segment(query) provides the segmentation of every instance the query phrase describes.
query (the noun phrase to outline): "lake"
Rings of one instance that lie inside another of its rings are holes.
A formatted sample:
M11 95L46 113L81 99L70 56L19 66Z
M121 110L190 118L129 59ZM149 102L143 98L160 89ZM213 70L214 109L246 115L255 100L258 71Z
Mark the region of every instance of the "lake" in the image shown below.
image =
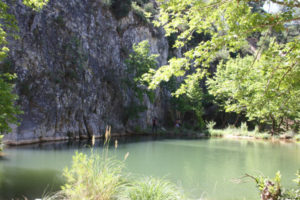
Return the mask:
M259 141L224 139L177 139L142 137L121 138L117 149L113 148L113 140L109 154L123 160L125 154L129 151L129 156L126 161L126 170L135 176L145 176L162 177L170 180L180 186L191 197L196 199L225 200L260 199L254 181L248 178L239 179L247 173L253 175L262 174L273 177L278 170L282 173L282 184L287 187L296 186L292 181L295 177L295 173L300 167L300 145L295 143L274 143L266 141ZM59 142L11 148L5 149L6 158L0 161L0 199L4 200L25 197L32 199L37 198L52 191L58 190L63 183L62 172L65 166L70 166L75 151L90 153L89 143L83 142ZM100 154L103 148L102 141L96 141L95 152Z

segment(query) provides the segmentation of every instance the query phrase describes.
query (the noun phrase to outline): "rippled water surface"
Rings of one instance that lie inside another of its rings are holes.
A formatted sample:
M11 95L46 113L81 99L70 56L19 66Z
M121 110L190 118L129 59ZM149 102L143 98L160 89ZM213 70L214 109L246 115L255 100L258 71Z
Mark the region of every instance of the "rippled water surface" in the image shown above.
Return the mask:
M246 173L256 175L262 173L268 176L273 176L279 169L282 174L284 187L294 186L291 180L295 178L295 173L300 167L300 145L293 143L275 143L260 141L234 140L222 139L196 140L174 139L158 139L137 137L139 138L124 139L120 141L117 149L109 148L110 155L114 155L121 160L128 151L130 154L126 162L127 170L133 174L145 176L164 177L174 182L184 188L185 192L190 196L199 199L200 197L213 200L254 199L258 199L258 195L253 181L249 179L242 179L242 182L238 183L238 178L242 177ZM57 143L5 149L6 159L0 160L0 199L5 199L19 198L24 196L30 199L41 197L42 195L59 189L63 182L61 174L64 167L71 164L72 156L76 150L89 153L90 151L87 144L79 143ZM100 140L96 146L96 152L100 153L102 148Z

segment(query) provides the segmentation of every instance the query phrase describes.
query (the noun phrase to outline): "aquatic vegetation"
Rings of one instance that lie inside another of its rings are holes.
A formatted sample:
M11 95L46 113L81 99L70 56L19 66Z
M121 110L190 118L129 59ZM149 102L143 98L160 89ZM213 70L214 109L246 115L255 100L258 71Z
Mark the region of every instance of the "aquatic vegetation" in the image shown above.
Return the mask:
M180 191L175 185L168 181L163 179L158 179L150 177L145 178L141 180L135 181L129 184L121 198L121 199L126 200L181 200L185 199Z

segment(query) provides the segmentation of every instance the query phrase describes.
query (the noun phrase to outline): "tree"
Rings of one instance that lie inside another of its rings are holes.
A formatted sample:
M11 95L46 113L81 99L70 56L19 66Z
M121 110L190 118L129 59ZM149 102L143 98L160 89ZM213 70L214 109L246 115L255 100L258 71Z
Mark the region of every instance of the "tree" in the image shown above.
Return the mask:
M277 44L263 53L258 61L254 62L255 56L247 56L243 58L239 57L235 59L231 59L225 64L220 64L214 77L208 81L210 92L218 98L224 100L224 106L227 112L231 112L244 113L251 120L257 120L261 122L271 122L272 126L272 133L279 132L278 128L285 122L285 119L294 120L299 120L300 114L300 106L299 102L300 96L300 71L298 63L300 61L296 54L292 54L283 56L276 56L277 53L287 52L290 49L285 49L279 52L280 46Z
M284 1L270 0L265 2L281 5L282 9L277 12L267 12L263 10L263 4L258 1L244 0L212 0L208 1L190 0L159 0L160 8L160 15L156 25L160 25L164 27L167 36L174 34L178 34L174 47L184 49L186 45L193 37L194 33L208 35L210 39L201 41L193 47L184 52L181 57L170 59L168 65L160 67L158 70L151 70L146 76L150 83L150 88L156 88L161 81L167 81L173 76L180 76L184 77L184 82L175 93L177 96L185 93L195 80L200 80L207 74L207 70L213 62L217 61L222 63L217 70L223 69L216 81L233 81L238 85L242 85L250 91L245 91L237 86L233 85L227 85L232 89L225 90L221 82L215 84L210 88L221 86L219 91L217 87L213 92L216 95L223 95L226 100L227 110L238 112L245 111L250 118L257 118L265 120L265 118L271 118L274 125L282 117L299 117L299 112L294 109L293 114L289 113L294 105L299 103L299 88L294 86L299 83L299 78L295 75L299 74L299 36L295 37L284 44L280 44L274 40L265 48L257 48L256 42L251 42L251 39L258 39L254 35L263 36L270 36L269 32L280 31L284 31L288 24L296 23L300 19L299 14L300 3L296 0ZM261 64L264 72L255 74L250 78L247 70L255 71ZM277 113L278 110L285 110L279 103L284 102L289 103L290 111ZM261 107L269 111L263 111L264 114L258 113L259 109L253 109L256 104L251 102L255 99ZM284 88L284 93L280 97L276 104L271 97L274 97ZM242 58L251 52L252 58L248 57ZM220 52L225 52L225 56L219 57ZM226 73L226 67L229 67L227 74L221 75L221 73ZM242 54L245 49L250 49L252 50ZM255 82L254 80L265 80L260 82ZM224 63L230 61L228 65ZM248 76L243 77L244 73Z
M157 66L157 62L156 58L159 56L156 54L150 54L150 45L147 39L137 44L133 44L133 51L125 62L127 66L127 72L128 76L125 82L127 86L133 90L135 98L137 98L140 104L142 104L145 95L147 95L150 101L153 102L155 97L155 93L147 88L147 82L143 80L142 75L146 73L151 69L155 69ZM139 105L132 103L125 109L125 122L130 118L134 118L138 117L138 114L147 108L143 105Z
M12 80L16 78L15 74L4 73L6 74L0 74L0 133L7 133L11 131L10 125L11 123L16 124L18 123L17 115L21 113L19 107L15 106L14 103L17 99L17 95L13 93L14 83L13 85ZM17 39L17 34L18 30L17 23L14 16L8 13L9 8L7 4L2 0L0 2L0 17L1 21L0 28L0 62L3 62L9 50L7 46L8 42L7 41L7 36L9 35ZM49 0L24 0L23 3L27 6L29 6L35 10L40 10Z

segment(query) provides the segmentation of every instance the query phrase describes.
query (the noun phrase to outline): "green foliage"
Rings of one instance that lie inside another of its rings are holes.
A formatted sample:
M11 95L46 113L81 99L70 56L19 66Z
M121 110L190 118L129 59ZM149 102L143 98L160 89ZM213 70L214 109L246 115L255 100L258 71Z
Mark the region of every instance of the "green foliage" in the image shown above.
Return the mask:
M152 69L156 68L157 64L156 58L159 56L156 54L150 54L150 46L148 41L144 40L138 44L133 44L133 52L129 56L129 58L125 60L127 67L127 79L124 81L128 87L132 89L136 98L138 99L141 104L143 103L144 95L147 95L150 101L153 103L155 98L155 93L147 88L146 83L143 79L142 75ZM142 105L130 104L127 110L126 118L137 117L139 112L145 111L145 107L146 106Z
M261 196L261 197L263 200L268 199L272 199L277 200L280 198L281 194L281 185L280 183L281 179L281 175L278 171L273 179L266 178L261 176L256 177L255 179L257 188L259 189Z
M213 127L215 126L215 122L211 121L206 123L206 126L210 135L211 136L222 137L227 135L232 136L242 136L253 137L257 139L270 139L271 137L271 135L267 133L260 133L258 128L257 125L253 131L248 131L248 127L246 123L247 122L243 122L240 127L229 126L225 129L214 129Z
M208 81L210 92L219 99L224 99L223 104L227 112L245 113L250 120L258 120L261 122L271 122L274 129L278 127L283 118L287 118L292 120L300 118L300 106L299 102L300 96L300 64L300 57L298 56L300 51L300 43L291 43L284 45L277 44L274 38L270 47L260 55L259 61L253 56L247 56L243 58L239 57L235 59L231 59L225 64L221 63L218 67L215 77ZM295 48L299 50L294 51ZM286 56L279 56L284 54Z
M132 4L132 9L134 14L138 16L143 22L148 22L147 15L148 17L148 13L146 13L146 12L143 8L139 6L134 2Z
M0 31L0 61L4 63L4 67L1 72L0 77L0 133L7 133L12 131L10 124L18 124L17 114L22 114L18 107L15 106L14 103L17 99L17 95L13 94L13 90L14 86L11 81L16 78L16 74L5 73L11 70L6 68L10 66L9 64L8 66L5 59L9 50L7 47L7 37L10 36L17 40L18 37L16 33L19 30L16 24L16 20L14 16L8 13L8 9L9 9L8 5L4 2L0 0L0 16L1 20ZM46 4L48 0L24 0L23 3L28 6L32 7L34 9L38 10L42 8Z
M6 74L4 74L0 76L0 127L0 133L6 133L11 132L12 128L11 130L10 124L18 124L18 122L17 115L22 113L19 109L19 107L15 106L14 103L18 98L17 95L13 94L13 89L14 85L8 82L16 78L16 75Z
M115 160L111 160L107 158L103 158L93 153L89 156L82 153L77 152L73 159L72 165L70 169L66 168L64 171L64 175L67 183L62 187L62 191L66 198L67 199L77 200L88 199L92 199L111 200L116 198L118 194L121 190L123 183L121 174L124 164Z
M0 135L0 154L3 150L3 146L4 146L2 139L3 140L4 135Z
M173 47L182 49L183 56L178 58L171 58L168 64L148 73L148 80L151 88L157 87L161 81L169 81L173 76L181 77L185 79L175 94L179 95L185 93L192 84L193 80L202 78L207 75L208 69L211 65L222 61L218 68L215 83L210 83L212 93L219 97L223 97L225 109L229 112L243 112L250 120L255 119L272 123L273 132L278 129L283 118L288 118L294 120L299 120L299 71L299 56L300 46L298 34L291 35L283 44L272 38L266 43L257 45L250 42L251 38L263 37L268 38L271 31L285 32L285 28L293 22L299 20L299 14L296 9L300 6L298 0L284 1L270 0L266 3L272 2L282 6L281 10L275 13L269 13L262 10L263 3L259 4L257 1L247 0L238 1L232 0L227 1L217 0L202 1L196 0L175 0L169 1L159 0L160 14L156 25L164 27L167 36L177 35ZM209 35L210 39L204 39L191 46L187 46L194 37L194 33L201 35ZM251 52L253 55L243 57Z
M23 0L24 5L25 5L34 9L35 10L39 11L40 10L47 4L49 0Z
M292 200L296 200L300 199L300 189L299 178L300 176L299 171L296 174L297 178L294 180L297 184L297 188L287 189L286 189L281 186L281 175L278 171L273 179L267 178L269 177L259 176L255 177L248 175L247 176L254 179L256 183L256 185L260 193L260 196L262 200L267 200L271 199L276 200L285 200L289 199Z
M143 85L147 85L148 83L142 77L143 75L149 71L149 70L154 69L157 67L157 63L156 58L160 55L156 54L150 54L150 45L148 41L144 40L138 44L134 44L133 47L133 52L128 56L130 57L126 60L127 68L128 73L133 73L134 77L134 81L136 84Z
M216 0L205 1L191 0L177 0L169 1L159 0L160 8L160 15L159 20L155 25L162 25L166 31L166 36L176 33L178 36L174 46L178 48L182 47L193 38L193 33L204 34L212 36L210 40L199 42L196 46L185 53L183 58L174 58L170 60L169 65L161 67L155 74L150 86L153 87L157 86L157 83L163 80L167 81L172 75L179 76L183 76L188 69L193 68L197 68L193 76L198 76L203 77L205 70L199 66L208 67L215 58L217 53L224 49L231 53L237 52L243 47L248 45L247 39L254 33L260 32L267 30L271 27L277 30L284 30L284 24L298 19L298 15L293 8L293 4L296 0L284 5L286 9L283 9L281 13L272 14L264 12L254 12L251 6L253 4L258 4L254 1L238 1L232 0L228 1ZM184 86L188 86L188 79Z
M123 197L120 199L127 200L183 200L184 198L179 189L173 184L165 180L161 179L156 179L151 177L147 177L140 181L135 181L129 185L129 186L126 190Z
M163 82L161 85L169 91L172 92L172 96L170 102L172 107L177 113L177 117L182 120L185 119L185 116L188 116L190 122L194 121L194 123L190 125L195 127L194 128L200 129L204 129L205 128L205 124L202 117L204 111L203 110L203 105L202 105L204 98L203 90L200 86L198 80L194 80L191 84L193 84L187 90L185 94L177 95L174 93L178 84L179 84L179 80L178 82L175 77L172 77L169 82ZM186 125L187 121L186 122L185 120L184 125ZM146 77L148 76L144 76L144 78Z

